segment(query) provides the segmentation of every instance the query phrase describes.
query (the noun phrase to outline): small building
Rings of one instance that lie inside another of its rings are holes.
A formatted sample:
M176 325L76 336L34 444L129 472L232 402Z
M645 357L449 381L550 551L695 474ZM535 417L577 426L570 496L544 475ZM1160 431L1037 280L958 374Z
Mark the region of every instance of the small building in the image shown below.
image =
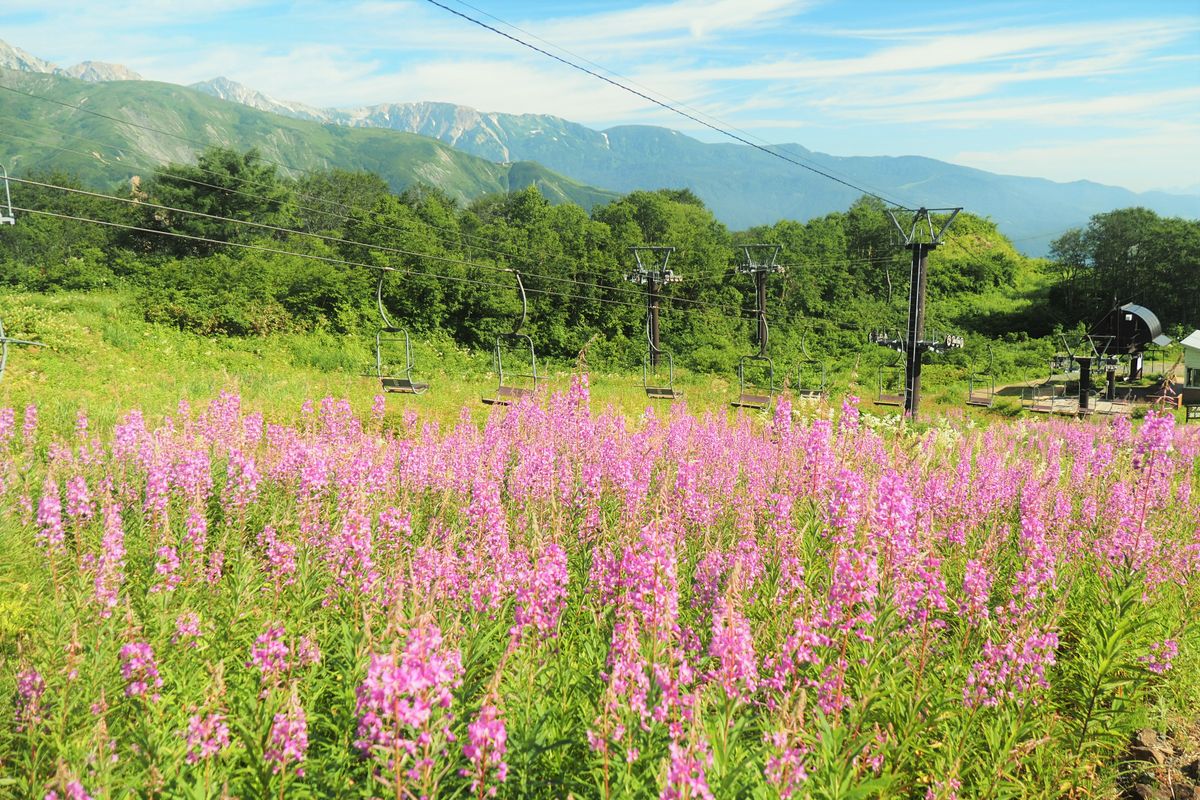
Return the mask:
M1183 402L1188 405L1200 405L1200 330L1195 330L1181 341L1184 351L1183 359L1184 367L1184 377Z
M1171 338L1163 334L1161 324L1156 315L1146 307L1131 303L1127 303L1111 311L1092 331L1106 340L1103 349L1105 355L1127 355L1130 359L1128 380L1137 380L1142 377L1144 352L1151 347L1161 348L1171 344Z

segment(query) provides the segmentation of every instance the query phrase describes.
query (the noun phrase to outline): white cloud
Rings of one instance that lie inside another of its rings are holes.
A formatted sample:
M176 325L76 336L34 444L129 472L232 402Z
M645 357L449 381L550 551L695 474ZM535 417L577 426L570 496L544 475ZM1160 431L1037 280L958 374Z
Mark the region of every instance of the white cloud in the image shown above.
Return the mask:
M808 7L811 3L792 0L675 0L675 2L648 4L624 10L526 24L521 26L565 47L599 47L606 49L611 45L632 39L665 34L681 34L693 40L710 38L717 32L724 34L743 29L760 27L784 16L790 16Z
M1155 111L1162 122L1172 119L1173 112L1187 116L1195 116L1200 96L1200 87L1131 94L1117 94L1079 99L1064 97L1021 100L1008 98L998 100L873 108L862 107L842 112L849 116L893 123L938 122L961 126L993 124L1001 122L1035 124L1050 127L1075 127L1098 124L1113 127L1152 128L1161 123L1142 115Z
M1136 52L1146 52L1195 32L1198 26L1194 20L1154 20L1140 23L1122 22L999 30L980 33L946 35L918 43L885 48L861 57L828 59L784 59L740 66L698 70L697 77L708 80L821 80L891 74L914 74L925 71L979 65L991 62L1026 60L1080 52L1093 53L1097 50L1121 52L1134 48Z
M1200 125L1174 125L1126 136L1110 137L1088 141L1079 139L985 151L963 150L948 155L949 161L1003 174L1036 175L1058 181L1089 180L1122 186L1137 191L1148 191L1164 185L1188 185L1200 183Z

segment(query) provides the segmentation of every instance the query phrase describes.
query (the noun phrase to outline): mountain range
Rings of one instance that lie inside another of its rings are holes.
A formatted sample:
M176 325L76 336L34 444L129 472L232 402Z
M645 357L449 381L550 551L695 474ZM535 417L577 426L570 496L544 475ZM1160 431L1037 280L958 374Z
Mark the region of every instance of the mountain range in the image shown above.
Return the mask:
M0 41L0 67L20 71L60 75L90 82L103 82L123 80L141 81L143 77L123 65L92 61L86 61L64 68L43 60L5 42Z
M811 170L818 170L907 205L958 206L993 219L1021 250L1039 256L1064 229L1085 225L1092 214L1140 205L1167 216L1200 217L1200 195L1138 192L1088 181L1061 183L1039 178L1003 175L916 156L839 157L808 150L797 143L771 146L810 171L743 144L706 143L670 129L651 126L620 126L601 131L551 115L493 113L441 102L382 104L349 109L321 108L280 100L222 77L184 87L145 81L123 66L88 62L63 70L0 42L0 66L66 82L57 90L87 96L90 106L101 96L119 117L157 116L187 137L237 146L255 144L270 158L295 167L332 166L372 169L398 188L419 180L437 184L461 200L536 183L552 200L577 202L587 207L635 189L690 188L730 227L740 229L786 218L803 220L848 207L862 193ZM187 159L192 148L114 123L107 135L157 149L158 159ZM0 108L13 100L0 96Z

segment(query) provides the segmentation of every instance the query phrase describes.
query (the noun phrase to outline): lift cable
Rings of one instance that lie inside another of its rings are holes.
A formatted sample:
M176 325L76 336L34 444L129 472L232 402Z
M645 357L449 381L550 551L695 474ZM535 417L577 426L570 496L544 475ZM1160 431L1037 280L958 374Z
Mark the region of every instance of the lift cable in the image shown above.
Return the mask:
M837 176L784 154L770 149L732 131L702 119L698 116L598 72L585 66L551 52L442 3L436 0L425 1L469 22L574 69L583 72L609 84L743 144L821 176L866 195L873 197L889 205L905 210L913 210L903 205Z
M674 105L710 120L722 128L734 131L758 142L768 148L787 154L800 161L806 160L803 156L791 151L779 144L774 144L763 138L684 102L642 84L631 78L546 39L536 34L463 0L452 0L456 3L556 50L568 55L632 86L637 86L645 91L669 101ZM837 175L838 171L825 164L822 169ZM876 190L880 193L872 196L879 197L883 190ZM853 179L840 173L849 180Z
M148 234L278 255L289 256L326 263L419 277L427 277L473 285L508 288L497 282L442 274L423 270L417 270L371 264L248 243L235 242L209 237L160 230L111 221L99 220L81 216L14 206L14 211ZM641 309L643 304L598 297L589 297L545 289L528 289L528 293ZM682 310L681 313L711 320L714 315L730 320L753 321L752 318L719 314L701 315L694 311ZM418 254L422 257L473 267L485 266L471 262L428 254ZM238 223L242 221L225 218L220 218L232 223Z
M362 242L247 220L240 220L198 211L162 205L130 198L124 198L86 190L60 186L35 180L9 177L10 181L17 183L62 191L67 193L97 198L174 213L178 213L280 233L309 237L331 243L356 246L390 253L501 272L512 272L509 268L429 253ZM559 276L537 274L529 276L541 280L557 281L587 288L610 291L620 294L642 295L636 290L589 283ZM723 313L730 310L730 306L685 298L673 297L671 302L687 304L696 308L717 310ZM730 317L749 319L749 317Z

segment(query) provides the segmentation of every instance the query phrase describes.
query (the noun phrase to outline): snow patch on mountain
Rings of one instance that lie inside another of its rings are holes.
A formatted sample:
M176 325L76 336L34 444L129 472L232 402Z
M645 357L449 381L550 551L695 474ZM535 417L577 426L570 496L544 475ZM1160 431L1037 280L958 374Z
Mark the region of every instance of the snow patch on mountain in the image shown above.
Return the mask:
M223 100L234 102L259 110L310 121L327 122L332 121L329 112L299 103L278 100L264 93L222 76L194 84L188 87Z

